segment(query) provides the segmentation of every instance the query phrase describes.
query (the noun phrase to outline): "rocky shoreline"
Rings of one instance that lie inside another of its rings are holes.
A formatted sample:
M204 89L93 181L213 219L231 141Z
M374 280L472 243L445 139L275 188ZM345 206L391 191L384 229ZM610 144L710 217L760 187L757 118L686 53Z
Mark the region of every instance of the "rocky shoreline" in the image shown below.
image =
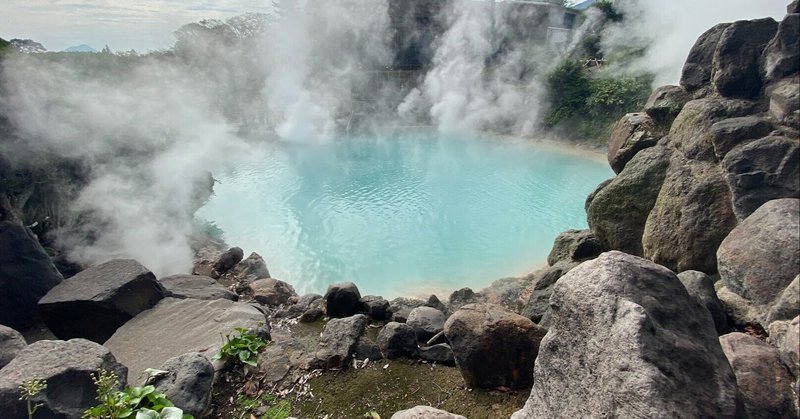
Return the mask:
M426 299L362 296L354 283L332 284L324 295L297 295L292 285L272 277L262 256L234 247L226 250L218 243L199 246L193 273L159 278L134 259L109 260L64 280L30 230L7 216L0 223L0 407L7 418L27 418L19 387L26 379L41 378L49 385L33 399L42 406L36 417L77 418L96 403L93 376L100 368L115 372L122 383L137 385L148 379L147 368L162 370L153 384L193 417L227 417L239 396L257 404L236 413L267 416L266 397L298 403L314 399L314 381L340 373L377 374L399 360L412 360L417 367L457 369L465 388L531 395L512 418L606 417L800 417L800 52L800 7L795 0L781 23L768 19L719 24L701 36L690 53L679 85L657 88L641 113L625 115L612 132L606 157L617 175L600 185L585 201L590 229L565 231L556 239L546 268L520 278L501 279L479 293L464 287L443 300L434 295ZM212 359L235 328L244 328L271 342L258 356L257 367L242 371ZM468 407L416 406L414 393L405 395L404 410L379 413L396 418L464 418ZM42 321L54 337L27 343L20 333L35 327ZM319 417L318 411L295 410L282 416ZM352 405L323 417L352 417ZM234 392L215 397L221 385Z

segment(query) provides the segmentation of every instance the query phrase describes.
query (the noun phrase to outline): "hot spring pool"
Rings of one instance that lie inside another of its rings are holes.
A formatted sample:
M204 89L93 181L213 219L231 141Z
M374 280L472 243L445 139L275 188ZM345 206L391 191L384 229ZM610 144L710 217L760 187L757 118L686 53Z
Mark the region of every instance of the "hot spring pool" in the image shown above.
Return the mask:
M355 281L363 295L372 294L388 297L437 293L444 299L449 291L467 286L477 290L502 277L524 274L545 263L554 239L563 230L586 227L584 200L596 185L613 174L602 156L565 150L521 140L415 136L384 139L352 138L320 144L269 143L227 172L216 174L215 195L196 215L221 230L225 242L263 255L273 277L290 282L299 293L310 292L324 293L329 283Z

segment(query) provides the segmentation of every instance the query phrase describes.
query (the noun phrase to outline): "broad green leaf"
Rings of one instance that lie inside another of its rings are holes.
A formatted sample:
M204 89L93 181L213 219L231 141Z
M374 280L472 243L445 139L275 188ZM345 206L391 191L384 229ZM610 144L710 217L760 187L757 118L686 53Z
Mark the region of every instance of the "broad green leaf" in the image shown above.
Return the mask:
M183 419L183 412L181 409L174 407L165 407L161 412L161 419Z

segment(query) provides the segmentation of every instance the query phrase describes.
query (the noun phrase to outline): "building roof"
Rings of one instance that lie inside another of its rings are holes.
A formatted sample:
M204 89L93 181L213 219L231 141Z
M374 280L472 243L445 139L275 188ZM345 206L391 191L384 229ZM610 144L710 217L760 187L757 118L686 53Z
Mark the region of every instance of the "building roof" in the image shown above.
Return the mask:
M597 0L585 0L571 7L572 8L578 10L585 10L592 6Z

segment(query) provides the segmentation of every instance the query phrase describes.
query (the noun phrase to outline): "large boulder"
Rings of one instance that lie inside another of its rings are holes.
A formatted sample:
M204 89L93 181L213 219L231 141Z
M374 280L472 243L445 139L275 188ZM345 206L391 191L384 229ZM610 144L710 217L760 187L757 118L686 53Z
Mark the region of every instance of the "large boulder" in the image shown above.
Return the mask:
M712 81L716 92L725 97L731 97L754 98L760 94L763 84L760 58L767 45L776 33L779 24L770 18L747 21L738 21L725 28L721 35L714 53Z
M7 221L0 221L0 323L18 330L23 330L33 325L37 320L37 302L52 288L60 283L63 279L36 238L30 230L19 224Z
M395 359L403 356L410 357L415 356L417 352L416 335L413 328L404 323L394 322L389 322L380 331L377 337L376 342L383 356L388 359Z
M166 291L167 296L180 299L188 298L206 300L226 299L234 301L238 299L237 295L223 286L213 278L207 276L178 274L159 279L159 281Z
M415 308L411 311L407 319L406 324L414 329L418 341L425 342L435 335L443 330L446 317L444 313L432 307L423 306Z
M737 391L734 375L720 346L711 316L689 294L673 272L650 261L612 250L575 268L557 282L551 299L552 313L551 327L541 343L534 373L535 383L525 407L511 418L638 417L657 418L692 417L737 417Z
M0 370L17 356L27 345L27 344L23 336L16 330L0 324Z
M770 201L762 206L730 232L717 251L718 264L720 276L731 290L759 305L771 304L793 280L800 270L800 242L798 242L798 231L800 231L800 199L781 199Z
M607 185L595 193L587 209L587 217L590 228L606 249L613 249L636 255L642 255L642 236L647 218L657 199L669 164L671 152L666 147L656 146L641 151L627 164L624 170Z
M721 161L727 154L732 149L738 145L753 140L765 137L775 128L772 122L766 118L754 116L746 116L726 119L716 122L710 127L708 135L713 146L716 158Z
M89 268L62 282L47 293L38 303L41 315L45 323L54 335L62 339L81 337L100 343L104 342L121 326L141 312L152 307L166 295L166 291L151 272L137 261L130 259L117 259Z
M428 406L416 406L409 409L399 411L393 414L390 419L467 419L463 416L454 414Z
M315 368L346 368L350 362L350 357L357 342L364 333L365 328L368 322L367 316L363 314L358 314L348 317L331 319L325 326L319 338L319 345L312 363Z
M713 162L717 162L714 145L710 136L712 126L716 123L729 118L742 117L748 116L760 110L759 105L755 102L739 99L727 99L715 97L711 97L689 101L675 119L670 129L669 135L670 143L683 153L686 158Z
M656 88L651 94L644 106L643 110L660 126L668 130L675 118L680 112L683 107L691 98L687 91L681 86L668 85Z
M429 346L421 346L418 351L418 355L422 359L430 362L434 362L445 365L454 366L455 362L454 354L450 345L444 343L440 343Z
M721 23L708 30L699 37L690 51L683 68L680 83L688 92L692 93L705 87L710 83L712 74L712 64L716 48L723 31L731 25L731 23Z
M748 416L753 419L782 418L797 417L798 413L795 403L794 384L794 378L781 360L779 350L755 337L742 333L735 332L719 337L720 344L735 374L738 387L741 393Z
M248 286L248 290L254 299L260 304L270 307L276 307L284 305L289 305L297 296L293 287L289 284L283 281L272 278L264 278L251 282Z
M500 306L489 304L468 304L456 311L445 323L444 332L452 348L457 366L468 387L524 389L531 386L533 382L532 370L539 348L539 343L547 331L526 317L507 311Z
M324 297L326 302L326 312L329 317L348 317L358 313L361 309L361 305L360 301L361 297L360 293L356 285L351 282L344 282L330 285Z
M726 172L726 180L732 193L733 211L740 222L769 200L784 198L795 198L800 197L800 145L797 140L781 136L769 136L748 143L732 149L724 158L722 165Z
M776 35L769 43L764 54L764 66L763 71L765 80L770 81L776 80L793 74L800 71L800 35L800 14L789 12L779 24Z
M678 278L684 286L691 297L699 304L707 309L713 320L717 333L721 335L729 332L730 328L729 322L724 308L716 293L713 280L709 276L702 272L692 270L688 270L677 274Z
M162 364L170 358L191 352L199 352L209 358L213 357L224 343L221 336L232 333L236 327L255 329L267 322L263 313L249 304L235 302L223 299L210 301L202 300L165 298L152 308L141 313L117 330L105 343L121 363L129 368L131 380L140 380L146 376L145 370Z
M572 229L560 233L556 238L547 259L548 265L552 266L556 265L559 261L578 262L591 259L601 254L604 250L601 243L590 230L576 230Z
M221 278L228 282L251 282L258 279L265 278L270 278L271 276L264 260L258 253L253 252L245 259L240 261L223 276Z
M209 359L197 352L192 352L169 359L157 369L168 373L160 375L152 382L158 391L162 392L175 406L183 410L185 414L189 414L197 418L202 418L210 403L212 387L214 379L214 368Z
M423 300L415 298L398 297L390 301L389 312L390 313L389 317L391 321L396 322L405 323L411 311L412 310L417 307L423 306L427 303Z
M795 384L795 390L796 394L800 395L800 317L796 317L791 320L777 321L770 324L768 341L778 349L782 361L789 369L796 379Z
M115 373L120 381L120 385L125 385L127 377L127 369L119 363L108 349L96 343L83 339L74 339L67 341L44 340L33 343L20 352L20 354L0 371L0 405L1 417L9 419L28 419L25 402L20 400L21 393L19 387L25 380L38 379L45 380L48 386L32 400L42 405L34 417L39 418L69 419L81 418L85 410L98 404L96 387L91 377L102 369Z
M685 159L680 153L674 153L665 179L655 204L647 219L642 238L642 243L645 257L674 271L695 270L711 273L717 272L716 249L729 232L736 226L736 219L731 208L731 197L723 172L717 164Z
M451 293L448 299L448 315L453 313L465 305L482 302L482 297L479 293L475 293L471 288L465 287Z
M620 173L633 156L641 150L654 146L666 134L666 130L658 125L645 113L629 113L622 117L614 126L608 143L607 159L611 167L615 173Z

